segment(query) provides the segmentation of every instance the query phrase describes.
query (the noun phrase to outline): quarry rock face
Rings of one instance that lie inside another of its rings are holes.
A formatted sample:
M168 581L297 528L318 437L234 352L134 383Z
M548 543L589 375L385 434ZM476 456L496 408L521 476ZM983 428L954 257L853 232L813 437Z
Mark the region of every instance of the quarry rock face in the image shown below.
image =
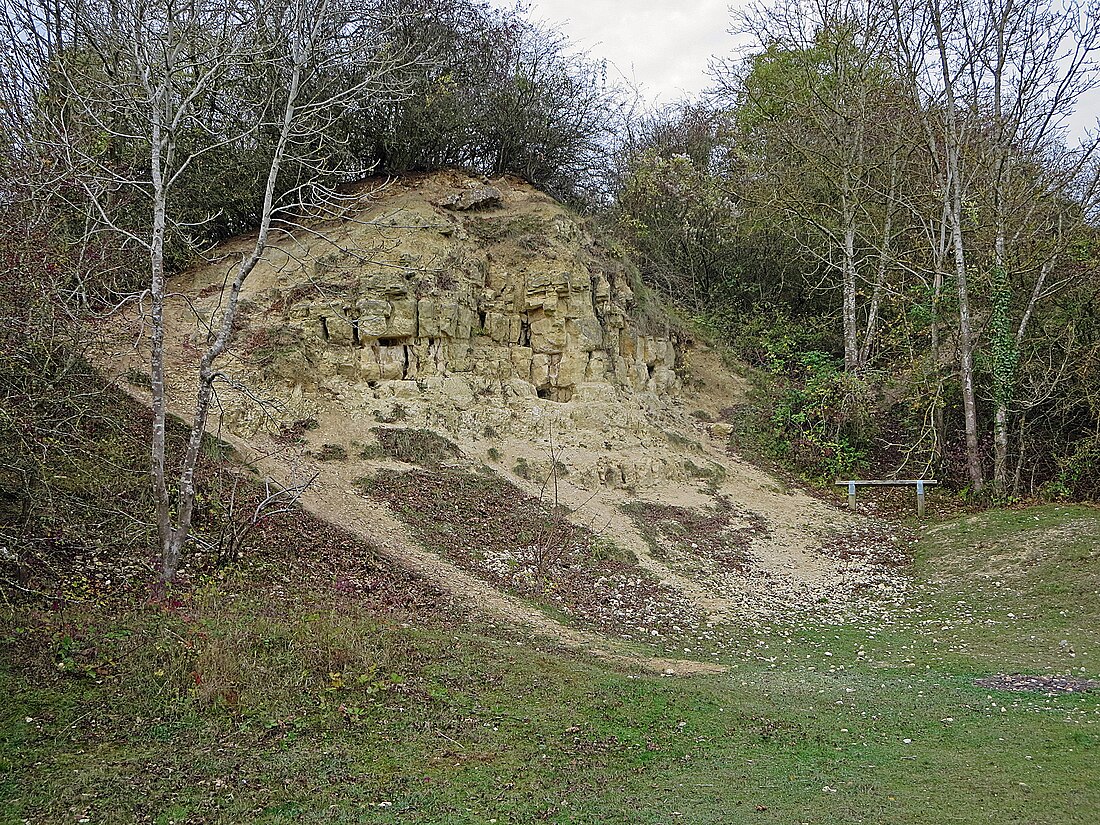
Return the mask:
M459 191L449 195L438 202L439 206L453 210L460 211L501 206L504 198L503 193L497 188L493 186L467 186Z
M337 398L380 421L392 416L396 405L411 418L441 429L534 435L551 416L562 439L574 431L597 431L636 441L651 429L646 417L675 398L680 388L677 345L666 324L640 310L626 260L602 244L582 219L523 182L507 178L489 184L455 173L439 173L399 182L364 196L355 218L318 228L315 234L283 243L246 285L238 344L242 366L263 377L265 391L299 413L319 398ZM229 248L223 262L193 273L195 291L213 292L234 252ZM231 417L242 430L261 426L244 404ZM621 467L595 467L597 476L610 470L625 478Z
M335 374L377 387L383 382L418 382L460 400L471 392L501 396L537 397L556 402L614 397L617 391L663 395L676 389L676 348L666 336L640 334L628 317L634 297L625 272L581 245L592 243L562 208L548 205L537 193L518 191L545 208L518 213L498 208L466 223L406 209L393 217L405 234L378 258L365 261L353 253L331 255L313 262L312 280L332 284L332 289L301 297L287 307L285 323L298 331L320 375ZM477 200L486 188L479 186L447 197L464 204L467 191ZM496 201L502 193L491 186Z

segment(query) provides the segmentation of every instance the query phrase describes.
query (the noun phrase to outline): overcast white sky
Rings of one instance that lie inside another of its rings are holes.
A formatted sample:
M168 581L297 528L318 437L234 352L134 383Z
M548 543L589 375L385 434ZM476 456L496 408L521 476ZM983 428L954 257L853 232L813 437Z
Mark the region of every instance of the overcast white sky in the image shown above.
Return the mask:
M644 97L655 105L668 104L697 94L708 85L707 68L712 56L731 55L740 41L728 33L731 5L738 6L745 0L529 0L530 16L562 31L571 42L595 59L607 59L612 71L616 70L641 89ZM1100 89L1085 98L1070 124L1071 134L1081 137L1086 128L1095 128L1100 110ZM490 0L491 4L503 8L513 7L513 0Z
M735 38L728 34L730 5L737 0L561 0L530 0L530 16L564 32L570 41L596 59L608 59L610 71L616 70L630 81L640 86L644 96L653 103L668 104L686 96L694 96L708 84L706 70L711 56L729 54L735 45ZM491 0L493 5L506 8L513 4L507 0Z

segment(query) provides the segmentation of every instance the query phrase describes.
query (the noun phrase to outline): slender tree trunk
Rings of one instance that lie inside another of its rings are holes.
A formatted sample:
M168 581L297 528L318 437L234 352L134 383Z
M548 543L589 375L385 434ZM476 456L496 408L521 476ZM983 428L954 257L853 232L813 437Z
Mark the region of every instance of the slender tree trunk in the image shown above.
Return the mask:
M846 182L845 191L842 195L842 216L844 223L844 241L842 270L844 359L845 372L853 372L858 369L860 362L858 339L857 308L857 278L855 256L855 221L854 208Z
M954 94L955 82L952 75L942 14L936 2L933 18L940 68L944 84L945 96L944 107L945 111L944 158L946 162L946 177L949 206L951 245L953 251L959 308L959 367L964 415L967 472L974 492L980 492L984 486L974 380L973 345L967 266L962 224L963 216L963 187L960 165L961 146Z
M994 487L998 495L1004 495L1008 489L1009 421L1009 410L1006 402L999 400L995 404L993 433L994 449L994 473L993 477Z
M215 340L203 355L197 370L198 385L189 441L182 461L178 487L178 512L176 524L164 546L162 577L168 583L177 573L183 549L189 537L193 518L196 492L194 477L213 398L213 386L218 374L213 365L229 346L244 283L262 257L267 247L274 207L276 185L292 130L302 72L301 65L298 61L291 76L279 139L269 169L258 235L252 250L242 258L232 283ZM163 320L160 331L163 336Z
M1009 327L1010 298L1011 294L1004 259L1004 244L1003 233L998 233L992 279L992 313L991 317L992 383L994 407L993 437L994 455L993 485L997 495L1005 495L1008 485L1008 467L1010 404L1012 400L1017 360L1015 339Z
M151 443L151 477L159 542L162 556L161 579L166 584L173 580L178 566L178 553L174 555L175 546L170 503L166 477L166 423L167 405L164 362L165 346L164 308L165 300L164 242L166 229L166 196L164 184L164 137L160 114L160 101L154 98L152 112L151 170L153 189L153 223L150 248L151 292L151 359L150 372L152 392L153 428Z
M1017 450L1017 456L1015 464L1013 487L1013 494L1018 496L1021 492L1021 479L1025 456L1026 426L1026 416L1022 413L1018 419Z
M992 277L992 309L990 322L991 338L992 384L994 407L993 438L994 454L993 485L998 496L1007 493L1008 481L1009 428L1010 408L1014 390L1017 356L1016 338L1010 328L1011 290L1007 269L1005 235L1005 217L999 191L997 195L997 220Z
M1008 22L1008 13L999 16L995 24L993 75L993 120L995 139L994 151L993 188L995 231L992 277L991 349L992 361L992 384L994 407L993 437L994 455L993 484L997 496L1007 494L1008 482L1009 429L1010 405L1013 397L1017 359L1015 341L1010 326L1011 298L1012 288L1009 276L1006 244L1007 222L1005 198L1011 175L1009 133L1014 132L1005 121L1003 98L1003 86L1007 58L1004 27Z
M959 306L959 343L960 377L964 414L964 425L967 450L967 470L974 492L980 492L984 487L984 476L982 467L974 377L973 352L973 340L969 302L968 281L961 223L961 197L956 184L952 213L952 232Z
M944 413L944 371L942 365L942 348L940 326L940 304L943 291L944 279L943 262L942 257L936 262L936 268L933 278L932 315L930 334L930 346L933 370L935 377L935 393L932 402L932 415L935 444L932 457L933 466L938 469L942 461L944 444L946 443L946 429Z
M890 182L884 219L876 278L869 304L866 325L858 363L859 369L864 369L870 365L878 330L878 318L880 307L884 297L886 280L892 242L892 220L897 191L897 157L892 155Z

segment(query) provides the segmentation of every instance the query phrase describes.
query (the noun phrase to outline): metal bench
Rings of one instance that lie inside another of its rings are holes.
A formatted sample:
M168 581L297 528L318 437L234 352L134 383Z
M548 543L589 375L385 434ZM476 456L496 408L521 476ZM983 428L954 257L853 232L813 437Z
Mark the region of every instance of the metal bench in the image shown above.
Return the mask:
M849 509L854 511L856 507L856 491L858 486L915 486L917 493L917 511L919 517L923 517L925 513L925 487L938 485L938 481L933 479L898 479L894 480L838 480L834 483L838 486L846 486L848 490L848 501Z

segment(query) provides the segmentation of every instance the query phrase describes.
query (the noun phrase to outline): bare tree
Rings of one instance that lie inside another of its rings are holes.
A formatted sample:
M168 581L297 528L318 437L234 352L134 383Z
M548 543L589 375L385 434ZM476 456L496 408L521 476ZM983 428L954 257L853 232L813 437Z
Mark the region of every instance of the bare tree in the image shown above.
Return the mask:
M400 57L378 48L382 32L377 20L342 0L105 0L72 1L55 12L24 5L32 17L21 25L31 33L14 41L11 62L28 88L48 93L34 112L35 130L27 133L43 152L55 152L80 185L101 229L123 237L148 255L148 284L143 294L149 302L153 422L151 470L161 554L160 575L165 584L175 579L190 532L196 496L195 471L219 373L218 360L231 345L242 286L278 234L305 231L308 218L333 214L349 204L332 185L328 129L342 114L380 96L397 93L387 82ZM226 146L243 153L268 153L254 243L241 257L224 290L220 316L213 319L195 374L196 390L190 433L174 484L170 483L166 454L167 391L165 369L166 244L171 235L186 238L187 230L175 210L174 197L189 174L200 173L204 157ZM36 32L49 28L58 12L68 21L73 35L44 62ZM134 223L121 219L116 208L121 198L138 205L148 219Z
M742 153L754 169L749 179L764 186L764 193L741 192L742 196L763 198L768 207L786 211L788 232L823 276L819 287L832 290L839 286L845 369L854 372L867 367L873 354L889 269L894 228L893 215L898 195L896 85L889 53L890 32L876 20L874 3L863 0L781 0L764 5L754 4L737 15L736 30L754 35L762 51L747 64L750 71L728 66L716 70L720 96L734 101L746 138ZM871 292L865 309L860 310L860 295Z
M957 106L968 76L966 69L972 63L972 55L965 42L959 43L952 33L967 30L966 11L959 3L947 9L937 0L916 0L916 4L903 9L898 0L894 0L894 18L903 70L911 85L914 111L919 112L930 157L940 176L943 198L946 238L956 280L958 304L959 375L962 393L968 474L974 491L979 491L984 483L980 446L974 370L974 341L970 305L969 273L964 234L964 203L968 190L968 181L964 176L963 158L967 128L964 119L970 112Z
M1062 249L1059 208L1075 207L1067 196L1074 181L1096 153L1098 143L1095 138L1071 152L1064 144L1065 124L1083 93L1096 87L1098 78L1095 57L1100 47L1100 6L1071 0L1056 8L1011 0L997 0L981 7L981 40L975 44L981 70L988 76L992 131L990 178L994 232L991 271L993 305L991 321L994 422L994 486L1000 494L1008 490L1009 422L1020 349L1038 301L1058 290L1051 277ZM1031 292L1016 324L1011 320L1014 283L1030 263L1033 274ZM1039 259L1028 260L1029 252Z
M235 563L239 561L247 542L255 529L270 520L295 510L301 498L319 474L315 471L308 479L288 487L283 487L269 478L265 479L263 494L257 496L254 504L245 500L242 488L247 482L244 476L236 472L230 474L231 481L227 497L223 502L224 511L217 535L208 546L220 563Z
M1019 350L1037 301L1052 295L1050 277L1059 244L1034 243L1039 236L1059 236L1053 223L1036 218L1049 212L1052 201L1076 209L1068 190L1098 148L1094 141L1071 152L1063 146L1065 123L1083 92L1096 86L1095 56L1100 40L1096 0L1069 0L1061 4L1026 4L1011 0L891 0L900 70L908 80L914 111L919 113L932 168L937 170L943 201L943 225L957 290L959 366L967 447L967 471L974 491L984 487L974 359L978 336L972 313L972 275L983 261L989 268L994 425L994 483L1002 493L1008 482L1009 415ZM1014 286L1029 269L1034 275L1030 295L1015 325L1011 320ZM973 220L974 208L988 205L993 237L983 237L981 224ZM1025 264L1028 247L1041 258Z

